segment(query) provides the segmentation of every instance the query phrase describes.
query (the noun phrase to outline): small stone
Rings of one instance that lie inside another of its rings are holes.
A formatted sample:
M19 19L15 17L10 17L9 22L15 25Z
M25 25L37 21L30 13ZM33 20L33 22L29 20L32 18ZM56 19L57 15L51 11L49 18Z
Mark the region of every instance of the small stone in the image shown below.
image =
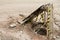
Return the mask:
M12 24L8 27L12 28L16 27L16 24Z

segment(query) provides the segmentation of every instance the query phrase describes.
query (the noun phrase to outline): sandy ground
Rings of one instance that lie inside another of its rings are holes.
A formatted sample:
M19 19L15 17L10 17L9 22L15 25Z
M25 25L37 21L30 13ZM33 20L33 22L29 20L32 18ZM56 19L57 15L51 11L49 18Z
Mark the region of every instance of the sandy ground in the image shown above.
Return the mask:
M22 31L22 27L19 27L22 25L17 24L17 27L13 28L9 28L9 26L11 23L12 21L14 23L18 20L22 20L20 16L18 15L21 14L25 15L26 18L30 13L31 13L37 9L39 7L44 4L51 3L53 3L54 9L53 11L54 15L53 16L55 24L54 22L54 27L59 33L58 29L59 31L60 23L60 7L59 9L60 5L60 0L37 0L39 1L35 0L0 0L0 40L43 40L47 39L43 36L44 37L37 37L39 36L35 34L30 30L29 30L27 26L22 32L21 29ZM54 40L60 40L59 38L60 38L59 36L57 39ZM12 17L12 18L11 19L11 17ZM27 32L29 33L26 33ZM56 32L56 34L57 34L57 33ZM55 38L55 37L54 36L54 38Z

